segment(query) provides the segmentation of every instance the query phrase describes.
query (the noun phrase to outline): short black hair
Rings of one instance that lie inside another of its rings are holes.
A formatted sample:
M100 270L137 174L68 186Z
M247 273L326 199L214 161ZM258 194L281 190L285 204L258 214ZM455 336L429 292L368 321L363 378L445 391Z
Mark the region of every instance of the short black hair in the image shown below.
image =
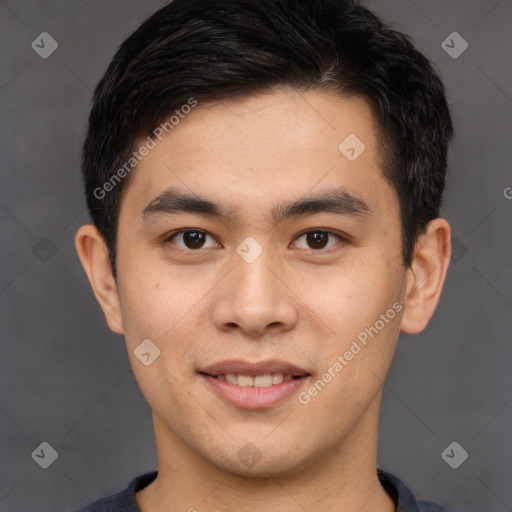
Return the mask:
M185 105L253 95L276 88L292 88L298 91L321 90L346 96L361 95L369 101L378 123L383 174L397 193L401 210L403 260L405 265L410 265L416 240L429 221L439 216L445 182L448 148L454 132L442 82L427 58L415 49L409 37L392 29L355 0L174 0L156 12L122 43L95 90L82 155L82 168L87 204L92 220L104 238L115 277L116 235L122 195L130 178L129 171L138 163L133 154L142 139L154 140L156 128L172 114L181 112Z

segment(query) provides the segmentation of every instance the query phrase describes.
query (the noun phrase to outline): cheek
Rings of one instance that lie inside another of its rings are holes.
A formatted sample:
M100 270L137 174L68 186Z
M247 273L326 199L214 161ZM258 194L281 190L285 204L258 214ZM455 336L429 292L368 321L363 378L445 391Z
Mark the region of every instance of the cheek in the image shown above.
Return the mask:
M183 332L191 328L190 321L199 314L207 314L200 308L206 308L205 298L211 285L206 275L201 279L184 268L159 265L153 261L146 264L139 263L134 259L134 263L128 262L119 268L120 295L123 324L126 328L128 338L148 338L161 343L167 343L170 338L175 343L186 343L183 339ZM182 332L181 336L177 336L176 332Z
M337 373L330 391L324 395L325 400L336 402L348 393L364 405L378 390L391 362L396 346L400 330L400 323L403 307L400 303L400 265L389 261L384 254L369 256L333 275L332 279L324 281L318 302L311 306L329 328L328 335L322 340L322 370ZM337 360L339 365L333 367Z
M145 272L134 268L123 281L121 304L123 324L127 326L125 336L128 352L135 375L141 389L151 405L158 409L157 403L179 403L183 399L180 386L176 384L176 379L183 380L183 370L193 366L192 355L195 347L201 339L201 326L208 314L207 304L204 299L211 285L202 279L199 286L196 282L192 287L190 277L178 272L166 276L161 272ZM141 363L137 355L143 352L138 348L145 339L150 339L156 350L151 344L150 351L158 350L158 356L147 366Z
M383 256L362 260L325 281L318 296L323 297L310 306L328 327L327 336L319 341L321 352L320 374L316 375L311 388L306 389L304 400L311 399L309 413L314 417L328 416L333 428L339 432L346 428L348 423L364 413L365 409L378 393L392 360L398 338L402 307L399 301L399 288L396 283L396 265L391 268ZM352 411L347 416L347 407Z
M305 297L315 297L310 300L311 308L315 310L329 328L343 339L357 335L359 331L374 324L380 314L384 314L400 296L400 288L397 284L397 269L382 257L377 258L369 258L365 261L361 259L356 263L342 267L332 272L329 279L322 279L318 285L314 294L308 291Z

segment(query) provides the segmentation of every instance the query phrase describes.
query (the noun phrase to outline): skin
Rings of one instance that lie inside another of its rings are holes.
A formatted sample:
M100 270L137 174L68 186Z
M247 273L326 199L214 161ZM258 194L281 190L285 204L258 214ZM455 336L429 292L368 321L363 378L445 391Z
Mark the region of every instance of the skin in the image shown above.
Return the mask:
M197 510L201 512L227 510L296 511L302 506L310 512L375 510L389 512L396 506L380 485L376 473L377 426L383 385L401 332L416 333L424 329L437 306L450 258L450 227L443 218L432 221L417 242L412 263L407 269L402 262L398 195L382 176L374 115L365 99L316 91L301 94L292 90L279 89L247 98L198 106L142 160L133 174L122 201L118 228L117 281L113 277L102 237L91 224L79 228L75 246L111 330L124 335L134 374L153 412L159 474L154 482L135 496L142 512ZM272 408L250 411L226 403L211 392L196 370L221 360L239 358L251 361L279 358L307 369L311 376L299 391L307 390L350 346L357 335L372 325L396 302L403 308L306 406L293 395ZM365 201L371 212L358 216L319 212L274 222L270 215L271 207L341 187ZM168 187L204 198L230 209L233 217L224 219L195 213L154 214L145 216L140 212ZM160 357L146 367L134 355L135 348L147 337L161 349ZM349 134L356 134L367 149L354 161L349 161L337 148ZM249 235L259 243L264 252L250 265L235 250ZM203 247L190 245L190 239L180 235L169 240L170 234L184 227L208 232ZM258 449L262 459L249 468L236 454L249 441ZM325 247L309 244L303 231L332 230Z

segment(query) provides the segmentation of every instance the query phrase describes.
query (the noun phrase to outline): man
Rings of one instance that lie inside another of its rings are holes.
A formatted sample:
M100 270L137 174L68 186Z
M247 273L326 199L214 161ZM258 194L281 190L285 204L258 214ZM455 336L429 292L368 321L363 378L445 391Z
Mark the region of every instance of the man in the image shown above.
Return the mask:
M215 511L219 510L433 512L448 509L416 498L397 477L376 467L377 431L381 393L401 332L418 333L424 329L437 306L450 260L450 225L439 216L452 126L442 84L426 58L402 35L392 30L354 1L340 0L175 0L154 14L123 43L95 91L82 163L87 203L94 224L81 227L76 236L76 249L111 330L124 336L135 376L152 409L159 470L136 477L124 491L85 507L81 511Z

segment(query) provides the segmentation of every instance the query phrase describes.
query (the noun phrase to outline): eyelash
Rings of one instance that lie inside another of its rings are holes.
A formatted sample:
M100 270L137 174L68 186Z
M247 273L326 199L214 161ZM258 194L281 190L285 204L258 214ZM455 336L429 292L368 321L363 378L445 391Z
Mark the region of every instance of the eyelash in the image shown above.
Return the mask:
M321 233L337 237L341 240L339 243L325 249L302 249L305 251L311 253L325 253L335 249L340 243L343 245L348 244L350 240L348 236L344 235L325 229L316 228L314 229L307 230L299 234L294 240L297 240L310 233ZM209 236L214 239L216 239L206 231L196 228L183 228L170 234L164 239L164 243L172 243L172 239L179 235L192 232L199 233ZM190 252L199 252L202 248L196 249L184 248L177 246L179 251Z

